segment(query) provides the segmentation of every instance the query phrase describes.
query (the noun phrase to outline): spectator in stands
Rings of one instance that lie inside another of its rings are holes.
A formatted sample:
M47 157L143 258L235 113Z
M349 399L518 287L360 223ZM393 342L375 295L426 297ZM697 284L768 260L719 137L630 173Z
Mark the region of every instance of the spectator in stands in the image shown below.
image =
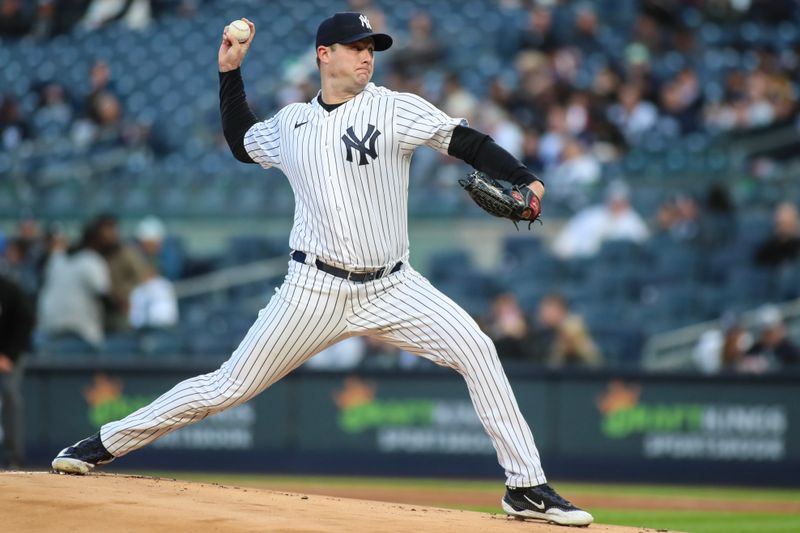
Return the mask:
M575 91L569 97L565 110L565 118L567 130L574 137L581 140L588 140L589 135L590 115L590 99L588 93L581 91Z
M5 452L4 464L6 468L18 469L24 462L25 454L24 421L22 400L23 357L31 348L31 337L34 326L34 313L29 298L18 285L8 278L0 275L0 426Z
M753 340L737 313L726 313L719 321L719 327L706 331L700 336L692 354L693 360L697 368L705 374L714 374L720 372L739 372L744 363L747 350L752 346Z
M44 257L47 251L45 239L41 231L39 223L35 218L27 217L18 221L16 234L9 240L4 257L0 258L0 269L20 284L25 292L31 296L35 296L41 284L41 275Z
M539 153L547 171L548 170L555 167L561 159L563 149L566 142L570 135L568 128L566 110L562 105L554 105L547 110L547 129L540 139L539 148Z
M41 251L38 255L36 264L37 296L44 283L46 266L52 253L67 247L69 240L60 224L56 222L51 222L46 227L43 235L41 239Z
M652 55L657 55L668 48L668 33L665 26L670 23L669 14L664 12L658 2L642 2L638 14L634 23L633 30L632 40L639 43L649 51Z
M502 108L491 104L487 104L480 109L478 123L480 128L493 138L497 144L509 152L517 158L521 158L523 154L524 138L524 133L522 129L514 119Z
M82 17L88 4L88 0L39 0L35 1L30 0L25 3L31 11L33 18L30 35L38 40L46 39L70 31Z
M136 230L136 241L143 256L150 264L161 268L161 260L160 255L163 247L163 243L165 235L165 228L163 222L158 218L154 216L148 216L140 221Z
M535 356L535 345L530 325L526 316L515 296L511 293L504 293L497 296L491 306L490 313L485 323L485 331L494 342L500 357L504 359L521 361L526 360L532 360Z
M450 116L465 117L470 123L474 122L475 113L479 105L478 99L462 85L459 74L454 72L449 72L444 79L442 89L441 109Z
M98 349L104 340L104 329L103 324L105 311L110 305L110 279L108 266L100 253L101 243L97 225L91 224L86 226L79 245L66 251L66 243L61 241L56 243L46 266L44 282L38 301L39 328L48 339L56 339L67 337L84 341L87 350Z
M130 296L130 309L129 313L130 325L136 329L161 329L170 328L176 325L178 321L178 302L173 284L161 275L155 265L148 265L148 273L143 281L132 289Z
M610 66L606 65L598 70L594 75L591 86L591 92L595 100L600 107L605 109L612 105L617 100L622 89L622 80L620 74Z
M792 202L784 202L775 207L774 214L774 226L773 235L758 246L754 258L757 265L768 267L777 267L796 261L800 258L800 225L798 221L798 209Z
M658 121L659 115L657 107L652 103L643 99L640 87L632 84L624 84L620 89L617 102L609 107L607 112L609 120L618 127L625 137L629 145L637 145L642 140L643 134L653 129Z
M624 83L638 87L641 92L641 97L645 100L655 103L658 99L658 85L654 77L651 69L652 65L652 55L646 46L639 42L634 41L624 48L625 61L623 65L624 73L623 72Z
M538 321L541 327L538 332L537 343L544 343L547 364L554 367L599 367L602 363L602 357L587 328L582 318L571 312L567 303L563 296L554 293L546 296L540 301L537 313Z
M444 46L437 38L433 30L433 25L430 17L426 11L418 11L409 19L407 36L405 42L401 42L397 49L392 55L392 66L402 72L412 75L418 75L437 65L444 54Z
M523 155L521 161L526 167L537 173L543 173L543 163L539 156L539 152L540 134L538 130L532 127L524 129L523 150Z
M569 41L569 45L578 49L585 58L592 55L605 53L605 47L603 43L600 39L600 27L598 18L595 9L590 2L582 2L576 8L573 33Z
M71 135L74 144L80 148L112 148L124 146L134 148L146 147L151 142L149 129L141 123L126 117L122 103L115 92L115 86L109 64L101 59L93 63L89 73L89 92L84 101L83 114L73 125Z
M528 25L521 33L518 38L518 50L535 50L547 53L553 52L561 45L553 27L553 14L551 8L540 5L534 4L528 12Z
M677 241L692 241L699 237L700 231L700 212L699 207L695 199L689 195L679 194L667 200L660 205L656 216L659 231Z
M753 343L752 335L747 331L741 321L733 320L725 329L721 352L721 369L724 371L734 371L738 369L745 357L747 351Z
M797 98L791 82L785 72L770 74L762 70L744 74L740 72L729 73L726 79L726 93L722 102L715 102L707 107L705 120L707 125L713 129L726 131L730 130L756 128L771 125L776 121L788 118L794 113Z
M548 185L548 198L557 201L566 203L571 209L576 210L586 205L601 176L601 168L598 160L586 147L583 142L574 137L570 137L565 140L561 156L561 161L546 175L545 180Z
M9 241L3 258L0 262L0 269L8 275L21 286L25 293L32 297L36 296L40 283L42 258L45 252L44 245L38 222L32 218L25 218L18 223L17 234Z
M772 305L765 305L757 311L756 323L759 333L755 343L750 348L740 367L744 371L758 373L768 371L776 371L786 368L797 368L800 363L800 348L789 338L782 314L778 308Z
M548 57L537 51L522 51L515 57L514 64L518 81L517 86L511 94L505 95L497 89L502 89L502 85L495 84L495 91L492 95L495 101L500 100L508 111L522 124L528 126L536 126L541 132L548 128L542 118L547 116L547 103L555 103L553 98L555 81Z
M32 119L36 137L46 137L52 139L60 139L67 133L72 124L74 116L71 104L65 88L57 82L47 82L38 88L39 104L33 114Z
M77 121L72 133L73 140L77 146L84 148L96 148L101 147L106 148L124 145L122 109L120 102L113 94L106 92L98 93L90 102L91 107L87 107L87 116Z
M91 67L89 75L90 90L86 101L85 108L96 114L97 104L96 100L105 93L115 94L114 88L114 84L110 67L106 61L102 60L96 60Z
M176 280L182 276L184 267L184 259L183 250L179 240L175 239L169 241L169 245L165 245L166 229L162 221L154 216L148 216L140 221L136 229L136 242L139 250L149 264L155 265L160 273L169 280Z
M683 70L672 80L662 86L660 91L661 117L659 128L662 132L674 136L695 132L701 128L701 119L700 114L703 104L703 99L697 74L693 69L688 68Z
M117 218L111 214L102 214L95 218L92 224L96 231L98 242L98 250L107 263L110 279L110 293L113 304L107 315L106 326L107 331L123 331L129 328L130 297L131 292L134 288L148 278L149 272L146 260L136 248L122 241L120 236Z
M25 5L19 0L0 0L0 36L5 37L19 38L29 34L32 28L34 16L30 5Z
M612 182L607 189L605 204L587 207L572 217L557 235L553 244L553 251L558 257L565 258L590 257L596 254L606 240L629 240L640 244L649 238L649 232L643 219L631 206L629 200L629 188L622 182Z
M22 142L31 138L31 133L29 125L22 115L17 99L12 94L8 93L2 96L2 101L0 101L0 150L4 151L11 152L18 148Z

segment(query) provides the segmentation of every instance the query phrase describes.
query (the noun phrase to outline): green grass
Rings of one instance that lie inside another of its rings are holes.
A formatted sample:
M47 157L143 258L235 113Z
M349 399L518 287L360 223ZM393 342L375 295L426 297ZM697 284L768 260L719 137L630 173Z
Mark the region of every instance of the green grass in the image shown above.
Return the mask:
M685 532L690 533L797 533L800 529L800 517L788 514L776 515L765 513L735 513L688 511L651 511L607 509L592 508L591 511L597 523ZM489 513L502 514L500 507L488 506L464 506L462 509Z
M185 480L213 482L224 484L246 484L250 485L283 483L295 485L323 485L337 487L400 487L443 488L482 492L490 491L494 492L503 491L502 481L435 479L351 477L331 476L279 476L255 474L205 473L173 472L144 472L143 475L180 478ZM800 489L780 489L741 487L654 485L611 483L603 484L564 482L554 481L553 485L561 492L568 494L572 492L602 495L672 497L736 500L759 500L796 502L800 501Z
M800 517L788 514L748 513L732 513L704 511L633 511L597 509L593 508L592 512L597 522L602 523L664 529L695 533L795 533L800 531Z
M740 487L694 486L664 485L602 484L572 483L557 483L559 489L563 488L565 492L572 490L587 494L608 494L634 496L674 497L737 500L759 500L800 502L800 489L783 489Z
M734 513L715 511L609 509L592 507L591 511L598 523L613 524L654 529L665 529L694 533L800 533L800 515L741 512ZM268 476L244 474L216 474L175 472L148 472L142 474L193 481L212 482L229 485L270 486L281 485L307 487L309 492L320 486L351 488L355 487L440 489L483 492L498 496L503 489L502 481L389 478ZM672 497L737 501L741 500L797 503L800 499L800 490L735 487L636 485L629 484L553 483L567 497L573 494L624 496L646 496L654 499ZM503 513L498 506L472 506L464 505L457 508L492 513Z

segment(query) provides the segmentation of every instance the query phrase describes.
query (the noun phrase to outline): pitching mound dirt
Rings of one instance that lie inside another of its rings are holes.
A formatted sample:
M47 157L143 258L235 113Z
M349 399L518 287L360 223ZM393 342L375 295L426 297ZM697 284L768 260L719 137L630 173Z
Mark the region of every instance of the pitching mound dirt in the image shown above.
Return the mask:
M520 521L491 514L360 500L188 482L165 479L106 474L83 476L66 476L47 473L0 472L0 530L17 532L64 531L76 532L119 531L173 532L177 531L210 532L268 531L275 532L426 532L517 532L538 533L575 531L534 521ZM592 524L587 531L629 533L646 531L641 528L633 528Z

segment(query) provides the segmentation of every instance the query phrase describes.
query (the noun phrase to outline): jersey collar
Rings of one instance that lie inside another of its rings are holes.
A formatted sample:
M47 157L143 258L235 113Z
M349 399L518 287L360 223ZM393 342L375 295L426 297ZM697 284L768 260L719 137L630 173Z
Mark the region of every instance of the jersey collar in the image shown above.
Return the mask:
M320 104L319 100L321 97L321 90L317 93L310 103L315 112L327 114L333 113L342 108L347 106L352 103L359 101L365 97L365 95L372 95L375 87L374 82L369 82L362 91L350 100L337 107L329 112Z

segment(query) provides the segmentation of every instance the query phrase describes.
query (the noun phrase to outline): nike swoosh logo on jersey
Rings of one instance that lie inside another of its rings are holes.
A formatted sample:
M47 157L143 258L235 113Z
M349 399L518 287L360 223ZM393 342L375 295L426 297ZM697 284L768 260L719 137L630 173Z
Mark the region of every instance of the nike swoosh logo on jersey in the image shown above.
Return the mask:
M540 502L542 503L537 503L533 501L525 495L522 496L535 507L541 510L544 510L544 501Z
M309 122L307 121L300 123L295 123L294 127L295 129Z

